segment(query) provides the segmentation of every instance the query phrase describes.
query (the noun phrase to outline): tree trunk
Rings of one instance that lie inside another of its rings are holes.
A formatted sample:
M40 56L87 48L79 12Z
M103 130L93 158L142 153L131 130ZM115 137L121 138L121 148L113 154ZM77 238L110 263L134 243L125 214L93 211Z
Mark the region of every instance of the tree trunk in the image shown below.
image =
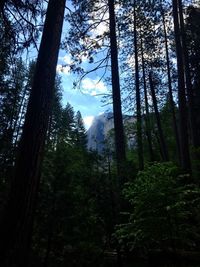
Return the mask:
M183 53L183 59L185 75L186 88L188 103L188 108L189 120L190 130L189 132L191 136L191 141L193 148L191 156L192 160L192 167L193 177L198 179L199 181L200 169L200 143L199 130L199 126L197 122L198 114L195 113L195 103L194 92L191 80L191 75L189 63L189 58L188 51L186 43L186 36L184 22L183 15L182 0L178 0L179 15L180 21L180 34L182 43Z
M148 144L149 154L150 161L152 161L152 163L155 159L152 142L152 137L150 121L149 110L148 98L147 93L146 79L145 68L144 55L143 51L143 47L142 36L141 39L141 51L142 67L143 83L144 89L145 107L145 113L146 111L145 118L145 131L147 139Z
M160 117L157 105L157 101L155 92L151 71L149 74L149 79L151 92L153 104L155 113L156 119L158 130L159 135L160 143L162 154L162 158L164 161L168 161L169 160L167 147L166 144L161 124Z
M18 114L18 120L16 120L16 124L14 130L15 128L15 134L13 142L14 144L14 150L16 151L18 141L19 141L20 130L22 129L22 124L23 126L22 122L24 115L27 105L27 101L25 96L26 96L27 93L26 90L25 90L22 97Z
M180 36L182 45L183 53L183 58L185 77L186 89L188 101L188 109L190 124L190 128L192 145L195 147L197 147L197 138L198 140L197 128L195 124L195 117L196 115L194 111L193 89L192 86L192 85L190 73L189 61L188 52L186 44L186 40L184 23L182 5L182 1L180 0L178 0L178 4L180 23Z
M181 166L183 170L191 172L191 167L189 149L188 134L187 113L186 97L185 92L184 72L183 65L183 51L181 43L180 34L180 29L178 11L178 5L177 0L172 0L173 8L174 29L175 37L176 50L177 60L178 82L178 92L179 114L179 130L181 162Z
M108 0L109 12L109 17L110 37L111 59L112 84L113 109L114 117L115 139L116 154L117 164L118 174L120 181L118 182L122 185L124 182L125 177L124 176L124 164L126 159L125 148L125 142L124 133L123 122L121 106L121 102L120 85L119 79L118 56L118 50L117 46L116 27L115 14L114 5L114 0Z
M172 85L170 69L170 65L168 43L166 27L164 12L161 5L161 13L162 17L164 34L165 42L166 61L167 65L167 72L168 82L169 98L169 102L171 111L173 128L176 142L176 147L178 158L178 162L181 163L180 147L180 143L179 139L177 123L175 111L174 100L173 101Z
M10 198L7 205L0 228L1 234L0 246L2 266L17 267L23 267L27 266L27 262L31 236L34 211L38 188L40 177L40 172L43 156L44 146L49 117L52 108L53 92L56 71L56 67L61 36L64 14L65 4L66 0L49 0L44 28L40 47L35 71L33 80L33 84L28 106L23 131L19 148L19 153L15 168L15 173L11 188Z
M137 115L137 142L138 156L139 168L141 171L144 167L143 150L142 131L142 126L141 107L140 91L139 78L139 74L138 57L138 53L137 34L137 27L136 8L136 1L134 1L134 41L135 59L135 83L136 97Z

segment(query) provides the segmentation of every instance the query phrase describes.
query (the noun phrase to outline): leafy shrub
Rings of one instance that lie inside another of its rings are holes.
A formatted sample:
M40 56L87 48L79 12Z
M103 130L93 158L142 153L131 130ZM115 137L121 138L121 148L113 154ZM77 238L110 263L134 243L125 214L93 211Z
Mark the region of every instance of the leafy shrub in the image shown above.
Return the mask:
M123 192L125 197L130 202L129 221L126 223L117 226L116 235L121 245L131 250L138 248L148 249L157 248L165 249L169 248L173 249L178 248L183 248L192 249L198 245L198 225L199 227L198 211L200 204L200 191L198 187L191 183L186 182L190 178L186 175L180 175L178 169L173 163L168 162L166 163L154 163L153 165L146 167L144 171L139 172L133 183L127 183Z

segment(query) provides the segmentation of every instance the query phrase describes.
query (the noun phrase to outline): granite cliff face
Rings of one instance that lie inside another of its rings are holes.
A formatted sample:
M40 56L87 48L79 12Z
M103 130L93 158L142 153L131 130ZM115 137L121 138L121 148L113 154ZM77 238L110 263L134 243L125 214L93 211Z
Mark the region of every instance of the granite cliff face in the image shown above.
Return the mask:
M90 127L87 132L88 140L88 149L95 150L99 152L100 153L103 151L104 147L104 143L109 131L114 128L113 114L111 113L104 113L94 118L92 125Z
M109 139L110 146L114 148L114 121L113 114L114 113L110 112L108 113L104 113L94 118L92 125L90 127L87 132L88 140L88 149L94 150L98 152L98 153L102 153L105 147L105 141ZM135 136L134 132L133 127L132 127L135 121L134 117L132 116L125 115L124 118L124 122L126 138L127 139L128 147L133 147L135 144Z

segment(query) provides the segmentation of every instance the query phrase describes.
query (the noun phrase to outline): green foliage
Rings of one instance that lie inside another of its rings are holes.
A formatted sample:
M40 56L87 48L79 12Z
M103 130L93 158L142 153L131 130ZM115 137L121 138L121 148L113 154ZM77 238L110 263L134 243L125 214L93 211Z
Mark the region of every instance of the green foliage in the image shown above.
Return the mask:
M130 202L131 208L128 222L117 227L116 234L121 244L128 247L131 250L138 248L152 249L153 248L164 248L162 249L172 248L172 249L185 247L193 250L198 244L197 237L199 234L199 219L197 215L200 204L200 190L194 184L188 183L188 179L187 175L180 175L177 167L173 164L169 162L167 163L155 163L151 166L147 166L144 171L139 172L134 182L126 184L124 191L125 198Z
M84 124L81 113L80 112L79 110L76 114L75 119L75 124L74 139L75 145L80 148L85 149L86 149L87 145L87 138L86 131L84 125Z
M42 172L42 176L39 194L39 198L33 237L32 256L34 260L33 266L38 265L36 258L40 262L45 262L45 265L52 266L64 266L69 263L72 266L91 266L99 260L104 246L106 231L110 222L106 220L109 216L106 209L111 204L107 199L110 192L108 191L105 177L99 171L99 160L96 154L86 151L86 133L80 111L75 115L72 107L69 103L63 108L60 102L60 92L61 90L59 78L55 86L53 111L51 117L49 126L48 139Z
M96 177L92 170L92 157L84 151L81 151L67 144L58 144L56 151L48 151L46 154L43 170L42 180L38 205L34 234L34 241L33 250L34 258L39 257L42 262L50 250L48 257L49 266L63 266L67 263L73 266L89 266L101 252L101 246L103 246L103 227L97 208L96 198L93 184Z
M173 162L178 163L178 152L176 148L176 143L174 131L173 127L172 114L170 103L169 96L167 96L166 101L160 111L160 115L162 124L163 132L164 132L167 146L168 147L169 157ZM177 109L174 102L175 113L176 111L176 114L178 110Z
M106 145L105 154L100 157L86 149L87 139L82 117L80 112L75 113L71 105L62 106L61 79L56 77L52 115L50 116L46 148L33 233L32 258L32 266L46 266L50 267L61 266L95 266L100 261L104 249L117 249L112 238L116 222L124 222L117 225L115 235L124 251L159 249L179 249L198 250L200 246L200 218L199 214L200 202L200 191L187 174L182 175L177 167L172 163L153 163L136 175L138 162L134 141L131 150L127 150L127 161L124 169L124 176L131 182L126 184L123 193L130 206L122 200L117 180L115 160L112 149L113 145L114 131L110 131ZM6 202L9 183L8 181L12 174L15 158L15 154L20 138L30 92L35 64L32 62L28 70L16 52L30 46L39 36L40 29L33 26L40 20L37 16L43 8L38 0L31 5L26 1L16 9L16 3L12 7L12 1L6 1L5 17L0 17L2 43L0 49L0 174L1 178L0 183L0 211ZM136 9L139 56L144 53L144 78L142 74L141 56L139 61L141 77L140 86L142 100L145 80L149 89L147 74L151 68L156 74L156 93L163 130L171 160L176 162L177 156L169 100L165 101L168 89L163 29L161 11L161 1L135 1ZM82 75L93 70L106 70L109 65L110 50L108 46L109 35L107 30L99 35L97 28L107 22L108 1L73 0L74 9L66 16L72 27L68 29L68 37L63 43L63 47L71 52L72 61L71 70ZM134 64L133 29L133 1L120 1L121 9L116 8L121 75L121 80L125 109L134 111L134 89L133 68ZM200 95L199 91L200 77L200 37L199 8L189 7L185 26L190 68L194 95L194 104L195 114L200 114ZM176 102L177 76L174 63L174 45L171 34L171 8L167 2L162 4L168 30L169 52L171 67L173 94ZM161 160L159 140L154 115L149 102L149 124L147 128L150 132L155 161ZM199 185L200 163L199 165L200 152L199 148L191 148L195 181ZM125 125L128 142L135 136L137 125L134 121ZM144 148L143 152L146 163L149 159L147 139L143 130ZM83 58L87 58L92 69L83 70ZM196 124L200 125L200 116L196 116ZM118 211L120 204L122 209L121 216ZM146 103L141 102L142 108ZM142 118L148 115L144 113Z
M18 143L20 138L25 115L28 100L29 96L31 71L31 66L27 68L21 58L17 58L13 56L12 60L6 50L6 47L1 47L0 50L0 107L1 107L0 112L0 187L1 191L0 196L0 200L2 207L0 204L0 211L5 203L7 198L7 194L9 190L10 182L11 177L13 172L13 168L17 151ZM11 65L11 67L7 66Z

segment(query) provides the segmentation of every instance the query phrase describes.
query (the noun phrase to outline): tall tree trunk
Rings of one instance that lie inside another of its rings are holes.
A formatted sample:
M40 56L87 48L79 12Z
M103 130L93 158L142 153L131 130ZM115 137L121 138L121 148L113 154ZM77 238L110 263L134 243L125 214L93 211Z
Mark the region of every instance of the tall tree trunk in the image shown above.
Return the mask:
M188 109L189 119L190 131L189 131L191 138L191 142L193 147L191 155L192 161L192 169L193 177L198 179L198 184L199 182L200 168L200 145L199 126L197 122L198 120L198 115L195 110L195 102L194 93L195 93L192 85L190 68L189 63L189 57L188 50L186 42L186 35L184 22L183 15L182 0L178 0L178 4L180 23L180 34L182 43L184 68L185 74L186 90L188 102Z
M149 155L150 161L154 161L155 160L153 148L152 141L151 127L150 123L149 108L147 92L146 80L145 67L144 56L143 47L142 36L141 38L141 52L142 66L143 84L144 89L145 107L145 113L146 111L145 118L145 131L147 138L148 145L149 151Z
M180 28L178 10L178 4L177 0L172 0L173 8L174 29L175 37L176 50L177 60L178 82L178 92L179 114L179 131L181 159L181 166L183 170L188 171L190 172L191 168L189 149L188 134L187 113L186 97L185 92L184 70L183 65L184 64L183 59L183 51L181 43L180 34Z
M151 71L149 74L149 80L151 92L153 104L155 113L156 119L158 130L160 142L161 149L162 153L162 157L164 161L168 161L169 159L168 152L165 140L163 133L162 127L161 124L160 117L158 109L156 96L154 86Z
M16 150L17 144L19 140L19 135L20 131L22 128L22 122L24 115L27 105L27 99L26 101L27 91L25 87L21 101L20 106L18 110L18 120L15 121L14 132L15 134L13 142L14 150Z
M192 86L191 78L190 74L189 59L188 52L186 44L186 39L184 22L183 15L182 4L182 0L178 0L178 5L180 24L180 36L182 45L183 53L183 60L185 76L186 89L188 101L188 109L190 124L190 128L192 145L195 147L197 146L197 138L198 140L197 128L195 124L195 117L196 115L194 111L193 89Z
M138 53L137 34L137 26L136 7L136 1L134 1L134 39L135 65L135 83L136 97L137 115L137 142L138 156L139 168L141 171L144 167L143 150L142 131L142 126L141 107L140 91L139 78L139 74L138 57Z
M170 69L169 51L168 46L168 42L166 26L164 12L161 4L161 12L163 25L165 46L166 57L167 69L168 84L169 96L169 102L171 111L174 134L176 142L176 147L178 158L179 163L181 163L180 147L180 143L179 139L177 123L175 111L175 109L173 97L172 85Z
M66 0L49 0L44 28L41 42L35 71L33 80L33 84L28 106L21 140L19 148L19 153L15 168L15 173L11 188L10 198L7 205L0 228L1 234L0 244L1 260L2 266L17 267L23 267L27 266L27 259L30 246L30 242L32 229L34 211L38 188L40 177L40 172L43 155L45 139L47 130L49 117L52 106L54 82L55 82L56 67L63 23L65 4Z
M117 169L120 189L126 180L125 174L125 163L126 159L125 146L125 140L124 133L123 120L121 106L121 100L120 85L119 78L118 55L117 41L116 32L116 26L115 13L114 0L108 0L109 14L109 20L110 38L111 60L112 87L113 107L114 119L115 141L116 154L117 164ZM117 242L117 261L118 267L122 267L121 255L120 248ZM115 201L116 205L115 210L118 215L120 202L119 195L119 191L116 195L116 199ZM116 217L114 224L118 223Z
M125 177L124 176L124 164L126 159L125 148L125 140L124 135L123 122L121 106L121 102L120 85L119 79L118 56L118 50L117 46L116 27L115 14L114 5L114 0L108 0L109 12L109 19L110 37L111 59L112 84L113 109L114 117L115 139L116 155L117 163L118 175L120 180L122 180L118 182L122 185L124 182Z

